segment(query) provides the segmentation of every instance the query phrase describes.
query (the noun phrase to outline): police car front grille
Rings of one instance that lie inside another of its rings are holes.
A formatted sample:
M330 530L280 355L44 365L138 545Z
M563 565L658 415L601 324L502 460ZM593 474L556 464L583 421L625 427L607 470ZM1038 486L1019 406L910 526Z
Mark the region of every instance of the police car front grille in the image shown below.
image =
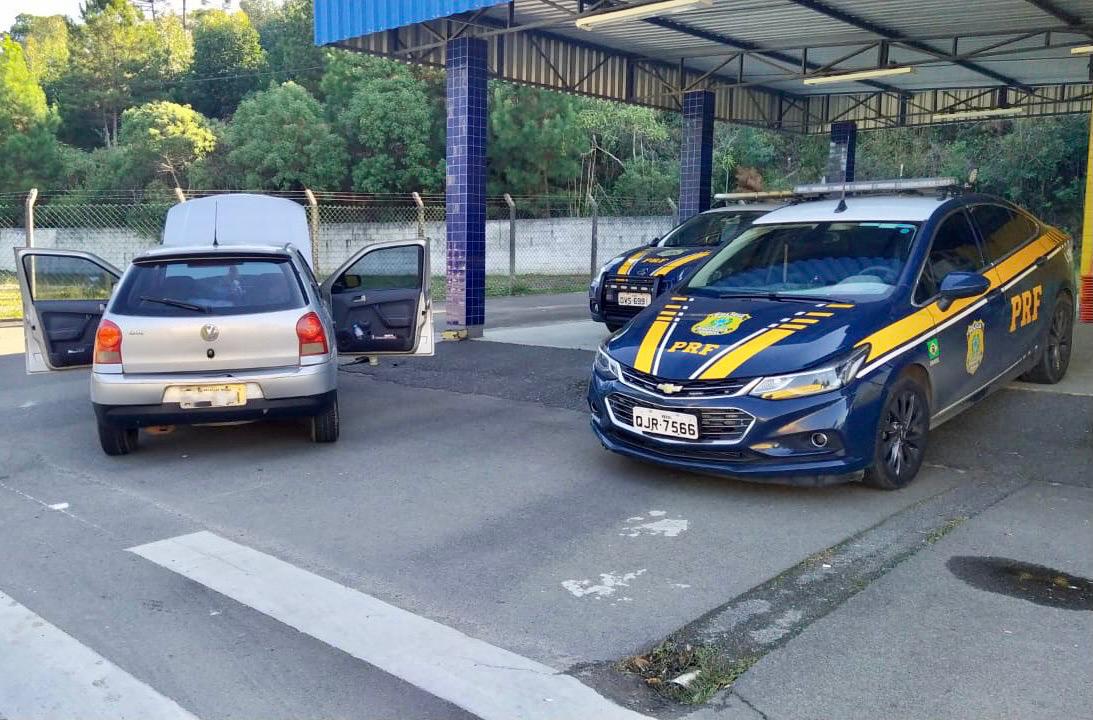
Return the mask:
M607 399L613 416L619 422L629 426L633 426L633 408L637 406L657 408L673 412L680 412L697 415L699 419L699 441L736 441L742 438L754 421L754 417L748 413L738 409L669 407L637 400L628 396L613 392Z
M609 287L613 289L627 291L655 291L657 283L657 279L653 277L644 277L613 275L609 275L605 282L605 287Z
M623 381L629 384L652 393L681 398L690 398L724 396L737 394L749 383L751 379L685 380L665 380L629 367L623 367ZM683 388L673 393L666 393L657 386L666 383Z

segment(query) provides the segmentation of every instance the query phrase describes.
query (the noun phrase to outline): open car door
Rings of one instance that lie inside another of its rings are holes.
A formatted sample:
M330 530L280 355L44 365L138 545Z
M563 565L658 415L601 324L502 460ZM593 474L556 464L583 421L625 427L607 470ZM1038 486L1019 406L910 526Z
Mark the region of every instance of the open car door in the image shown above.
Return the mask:
M430 286L430 263L429 242L426 238L413 240L384 242L367 246L355 254L323 283L321 289L334 321L336 342L339 354L347 356L411 355L433 356L435 347Z
M15 248L15 256L23 309L27 373L37 373L86 367L92 364L95 336L113 289L121 275L121 271L93 254L79 251L30 248Z

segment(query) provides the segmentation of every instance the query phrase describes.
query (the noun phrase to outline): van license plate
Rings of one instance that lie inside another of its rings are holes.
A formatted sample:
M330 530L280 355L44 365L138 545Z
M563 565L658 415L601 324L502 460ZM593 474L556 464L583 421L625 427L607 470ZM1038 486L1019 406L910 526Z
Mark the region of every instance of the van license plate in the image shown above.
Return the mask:
M247 401L246 384L226 384L224 385L207 385L182 387L180 394L180 407L184 409L193 409L214 407L228 407L245 405Z
M647 293L619 292L617 300L618 306L633 307L646 307L651 304L651 295Z
M697 440L699 438L698 419L695 415L660 410L651 408L633 407L633 426L637 429L650 433L680 438Z

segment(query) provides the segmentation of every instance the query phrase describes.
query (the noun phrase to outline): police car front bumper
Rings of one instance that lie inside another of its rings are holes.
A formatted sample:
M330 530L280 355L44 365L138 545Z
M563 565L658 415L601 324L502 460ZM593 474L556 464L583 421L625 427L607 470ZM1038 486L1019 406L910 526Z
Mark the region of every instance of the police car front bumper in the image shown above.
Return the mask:
M719 398L672 398L651 394L594 371L589 384L588 399L593 430L606 449L630 457L680 469L762 482L807 485L837 484L853 480L873 461L874 439L881 406L882 385L861 381L843 390L790 400L766 400L745 394ZM641 432L614 411L620 407L620 398L640 405L699 415L700 431L698 440L675 439ZM720 415L729 410L747 413L752 421L737 439L709 439L704 419L711 410ZM823 447L818 447L818 435L823 435Z

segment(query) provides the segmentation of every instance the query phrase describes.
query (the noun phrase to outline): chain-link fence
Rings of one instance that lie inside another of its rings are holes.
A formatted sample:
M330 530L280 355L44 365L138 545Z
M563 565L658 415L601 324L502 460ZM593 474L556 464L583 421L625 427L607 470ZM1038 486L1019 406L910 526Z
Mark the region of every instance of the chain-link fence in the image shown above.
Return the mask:
M592 273L613 256L665 234L675 223L675 209L670 200L641 202L630 199L503 195L487 201L486 254L487 294L493 296L584 291ZM167 211L179 199L174 193L120 193L102 194L42 193L29 205L26 194L0 194L0 319L20 316L20 308L12 248L27 245L27 212L33 220L33 244L37 247L76 249L90 252L123 269L134 256L159 244ZM309 211L315 233L317 274L322 277L336 270L358 250L371 243L419 237L430 238L434 296L441 301L445 296L446 249L445 198L438 196L303 192L278 194L300 203ZM187 199L211 193L186 192Z

